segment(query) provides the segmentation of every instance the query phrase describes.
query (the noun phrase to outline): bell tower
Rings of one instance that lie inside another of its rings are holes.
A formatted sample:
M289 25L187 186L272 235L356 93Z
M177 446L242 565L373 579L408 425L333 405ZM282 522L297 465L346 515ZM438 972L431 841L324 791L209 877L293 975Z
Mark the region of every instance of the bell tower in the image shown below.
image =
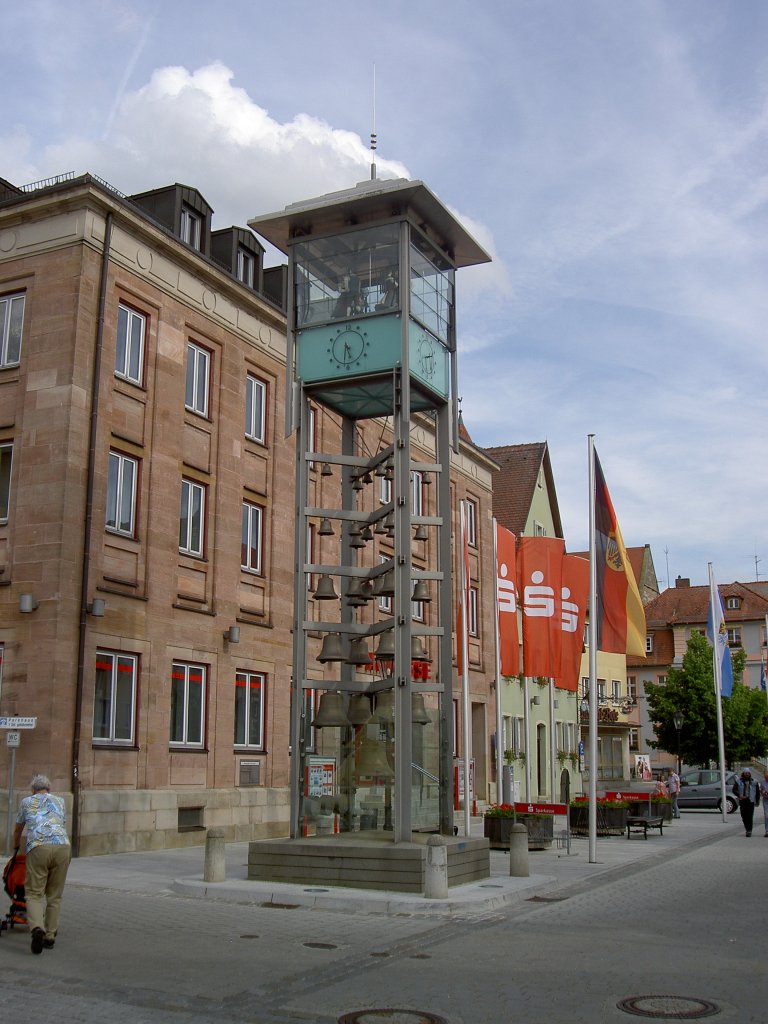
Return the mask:
M296 433L296 501L293 677L291 712L291 837L324 833L364 831L383 842L410 842L415 829L453 836L450 454L457 446L455 270L489 261L488 255L422 181L373 179L350 189L288 206L281 212L255 218L249 226L289 256L286 434ZM313 425L318 409L338 423L338 450L320 450ZM413 445L414 425L429 444Z

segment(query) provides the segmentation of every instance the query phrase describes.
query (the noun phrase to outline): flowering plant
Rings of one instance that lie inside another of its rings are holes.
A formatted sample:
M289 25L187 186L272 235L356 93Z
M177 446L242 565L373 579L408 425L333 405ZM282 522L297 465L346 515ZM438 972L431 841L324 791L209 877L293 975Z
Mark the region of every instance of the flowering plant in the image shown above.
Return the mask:
M629 801L624 799L618 800L603 798L597 798L596 803L598 807L606 808L627 809L629 806ZM589 800L588 796L577 796L572 800L570 805L576 807L588 806Z
M511 818L515 816L514 806L510 804L494 804L487 807L484 813L484 817L501 818Z

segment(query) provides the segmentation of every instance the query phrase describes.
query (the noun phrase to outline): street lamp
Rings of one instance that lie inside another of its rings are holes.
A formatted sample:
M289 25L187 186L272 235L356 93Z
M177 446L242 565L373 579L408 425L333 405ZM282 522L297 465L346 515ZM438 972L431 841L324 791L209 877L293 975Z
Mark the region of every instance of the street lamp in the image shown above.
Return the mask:
M681 772L680 741L681 743L681 731L684 719L682 711L678 710L673 713L673 723L677 733L677 762L678 760L677 771L679 776Z

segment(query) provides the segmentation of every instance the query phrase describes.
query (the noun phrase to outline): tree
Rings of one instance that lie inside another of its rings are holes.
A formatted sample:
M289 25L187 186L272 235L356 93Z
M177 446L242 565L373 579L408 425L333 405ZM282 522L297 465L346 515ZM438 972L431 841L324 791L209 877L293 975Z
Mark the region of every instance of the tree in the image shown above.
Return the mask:
M678 735L673 719L675 711L682 711L684 718L680 739L680 760L692 765L704 765L719 760L712 649L706 638L695 631L690 637L681 669L670 668L665 684L645 683L649 714L656 738L649 745L673 753L677 751ZM723 699L723 730L726 762L729 766L736 762L764 755L768 749L768 707L763 693L735 682L732 697ZM742 649L733 655L734 680L743 674L746 656Z

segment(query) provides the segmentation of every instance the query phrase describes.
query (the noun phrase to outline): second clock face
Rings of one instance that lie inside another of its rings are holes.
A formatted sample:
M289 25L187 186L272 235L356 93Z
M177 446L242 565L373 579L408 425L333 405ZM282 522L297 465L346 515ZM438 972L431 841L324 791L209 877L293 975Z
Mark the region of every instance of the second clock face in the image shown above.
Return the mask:
M331 360L339 368L361 367L368 345L364 332L356 329L347 328L339 332L332 340L328 348Z

